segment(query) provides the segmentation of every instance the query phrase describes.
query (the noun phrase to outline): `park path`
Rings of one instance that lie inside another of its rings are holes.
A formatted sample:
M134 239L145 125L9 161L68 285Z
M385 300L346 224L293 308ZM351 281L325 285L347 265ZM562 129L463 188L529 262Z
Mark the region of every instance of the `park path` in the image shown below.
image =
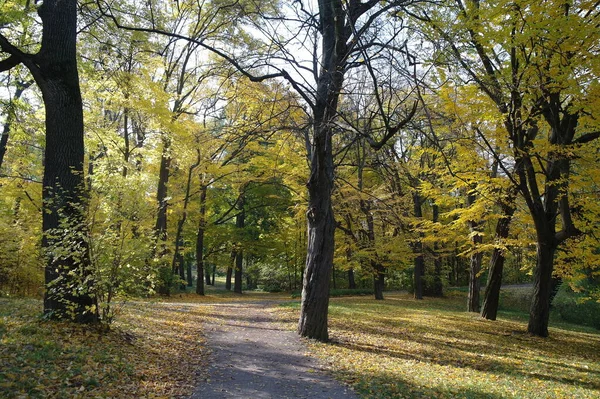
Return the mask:
M269 312L268 307L274 306L274 302L233 302L233 303L214 305L215 312L210 323L205 325L208 347L212 352L209 358L210 366L205 377L190 399L268 399L302 398L309 399L358 399L357 395L347 387L336 381L323 371L316 360L306 355L306 349L298 335L294 332L283 329Z

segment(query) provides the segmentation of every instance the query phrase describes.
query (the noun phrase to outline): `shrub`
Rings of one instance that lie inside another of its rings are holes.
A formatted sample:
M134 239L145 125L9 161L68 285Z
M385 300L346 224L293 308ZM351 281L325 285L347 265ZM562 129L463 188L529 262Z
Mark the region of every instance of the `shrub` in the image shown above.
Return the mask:
M563 284L559 290L554 300L553 305L562 319L568 322L581 325L589 326L600 329L600 303L586 298L586 294L573 292L568 284Z

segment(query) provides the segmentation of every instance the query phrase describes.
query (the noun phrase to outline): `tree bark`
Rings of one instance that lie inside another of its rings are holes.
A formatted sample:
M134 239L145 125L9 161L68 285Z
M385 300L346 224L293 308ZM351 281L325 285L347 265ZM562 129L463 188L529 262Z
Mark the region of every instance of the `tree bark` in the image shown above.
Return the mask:
M16 89L14 97L10 101L5 110L6 117L2 133L0 137L0 169L1 169L8 144L8 142L13 123L14 123L16 118L15 107L15 101L18 101L21 97L24 91L33 83L32 81L26 82L20 81L16 83Z
M414 262L414 299L423 300L423 277L425 269L422 241L421 240L423 234L419 233L419 237L412 245L412 250L415 255ZM415 191L413 194L413 200L414 214L415 218L422 218L422 202L419 194Z
M481 287L479 274L481 270L482 256L484 255L478 251L471 255L469 270L469 282L468 305L468 312L480 312L480 291ZM482 243L482 236L479 234L475 234L472 239L473 244L476 246Z
M226 290L231 290L232 282L232 278L235 260L236 258L236 252L234 249L231 253L231 262L228 266L226 273L226 281L225 286Z
M503 269L505 258L503 249L499 248L494 248L490 262L488 277L484 297L481 315L484 318L490 320L496 320L499 304L500 290L502 281ZM501 205L503 213L502 217L498 221L496 227L496 240L502 240L507 238L509 234L511 220L516 209L514 205L515 194L507 196L506 200Z
M433 248L434 254L434 264L433 279L433 283L429 291L432 296L439 297L443 296L442 268L442 261L438 253L438 243L434 242ZM432 204L432 209L433 213L432 218L433 223L437 223L439 219L439 208L436 204Z
M241 294L242 292L243 263L243 242L238 240L237 247L235 253L234 287L234 292ZM236 228L241 237L245 224L245 215L244 206L245 204L244 193L242 190L238 204L238 208L239 212L236 216ZM245 186L243 190L246 189Z
M544 337L548 337L548 328L550 309L550 298L552 290L552 276L554 257L556 248L550 240L547 242L538 242L536 267L534 275L533 296L530 311L530 316L528 326L528 332L537 336Z
M348 285L349 289L355 289L357 288L355 280L355 275L353 267L348 270Z
M155 247L154 252L155 256L164 256L167 251L166 245L167 237L167 225L168 197L167 197L171 158L169 154L170 149L170 140L163 136L163 150L162 150L156 199L158 204L156 220L154 229L155 239Z
M41 90L45 107L46 142L42 196L43 202L42 222L44 235L42 244L48 255L45 271L46 292L44 299L44 311L47 316L55 318L67 318L79 322L93 322L98 320L97 303L94 291L85 224L87 194L84 182L84 130L82 104L77 67L76 44L77 16L77 5L75 0L48 0L43 2L38 11L43 23L42 47L35 57L35 66L27 65ZM52 255L61 252L67 255L59 256Z
M200 195L200 205L198 229L196 240L196 252L197 270L196 293L199 295L205 295L204 282L204 276L205 272L204 267L204 237L206 225L206 207L207 185L201 182ZM211 282L208 280L207 284Z

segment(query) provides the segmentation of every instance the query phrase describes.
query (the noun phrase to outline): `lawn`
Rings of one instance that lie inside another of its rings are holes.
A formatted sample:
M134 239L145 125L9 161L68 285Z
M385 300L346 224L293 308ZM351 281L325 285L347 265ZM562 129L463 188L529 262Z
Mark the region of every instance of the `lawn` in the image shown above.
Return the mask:
M535 338L526 334L526 321L517 313L501 313L502 320L492 322L483 320L477 315L464 312L465 298L454 296L446 298L415 301L408 294L386 294L386 301L375 301L369 297L332 298L330 304L330 344L307 341L309 348L336 377L350 384L365 398L600 398L600 334L595 330L561 324L551 329L549 339ZM271 308L286 328L295 329L298 318L299 303L284 294L247 293L242 296L209 288L206 298L191 293L150 300L129 302L121 307L121 313L108 333L93 327L44 321L39 317L41 301L28 299L0 299L0 398L139 398L175 398L188 396L206 368L207 354L201 326L213 317L210 304L245 300L276 301L284 305Z
M40 319L41 301L30 299L4 299L0 300L0 398L161 398L184 397L190 394L198 377L193 370L202 370L206 360L204 343L201 333L201 324L206 317L207 307L142 302L123 305L117 321L109 332L105 332L96 327L44 321Z
M591 330L577 332L564 329L550 328L550 338L537 338L526 335L526 324L518 318L501 320L494 322L483 320L477 315L464 312L464 298L426 299L418 302L406 294L388 295L385 301L377 302L369 298L331 298L329 319L331 344L310 342L310 348L336 376L350 384L365 398L600 398L600 334ZM277 310L289 328L295 328L299 305L291 302Z

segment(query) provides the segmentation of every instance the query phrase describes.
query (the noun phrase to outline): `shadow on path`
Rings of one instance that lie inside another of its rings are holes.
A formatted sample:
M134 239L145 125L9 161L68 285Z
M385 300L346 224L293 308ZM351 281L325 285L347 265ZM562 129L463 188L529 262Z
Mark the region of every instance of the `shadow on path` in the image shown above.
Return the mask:
M213 306L216 318L214 322L205 326L205 330L209 347L212 351L210 358L211 365L205 379L192 395L190 399L260 398L279 399L290 398L323 399L359 399L355 393L323 372L315 359L308 357L300 338L295 332L283 330L279 327L266 308L273 304L255 303L236 303L231 306Z

